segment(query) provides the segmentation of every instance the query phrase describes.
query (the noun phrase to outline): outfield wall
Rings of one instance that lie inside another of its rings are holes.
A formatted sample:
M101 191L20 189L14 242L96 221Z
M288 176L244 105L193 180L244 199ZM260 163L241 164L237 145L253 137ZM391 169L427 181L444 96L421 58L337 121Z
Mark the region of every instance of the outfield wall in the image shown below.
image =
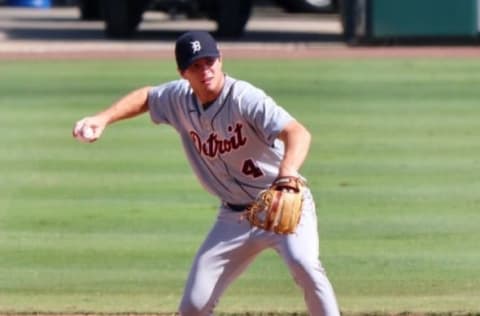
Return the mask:
M447 39L452 40L470 40L476 43L480 36L480 0L464 0L460 1L444 0L424 0L420 1L414 0L391 1L379 0L354 0L345 2L342 11L342 15L347 42L366 42L414 39L419 43L435 40L440 41Z

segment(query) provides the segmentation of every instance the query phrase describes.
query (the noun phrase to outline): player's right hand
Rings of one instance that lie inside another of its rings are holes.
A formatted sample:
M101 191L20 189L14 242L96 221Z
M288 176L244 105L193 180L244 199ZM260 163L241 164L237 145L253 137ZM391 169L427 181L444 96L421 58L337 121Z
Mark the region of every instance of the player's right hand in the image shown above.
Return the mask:
M76 122L72 131L73 137L82 142L90 143L96 141L102 134L106 126L105 122L97 116L91 117L86 117Z

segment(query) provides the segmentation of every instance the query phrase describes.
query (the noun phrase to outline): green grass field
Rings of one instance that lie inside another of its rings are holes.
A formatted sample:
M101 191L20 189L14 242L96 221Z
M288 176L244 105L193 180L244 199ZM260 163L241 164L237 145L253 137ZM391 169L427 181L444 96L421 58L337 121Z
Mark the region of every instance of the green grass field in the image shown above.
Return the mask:
M480 313L480 88L480 60L411 60L224 61L227 72L262 87L308 127L314 136L310 156L302 171L309 181L318 203L322 258L344 313ZM193 255L214 219L217 201L202 190L190 170L175 132L167 126L154 126L146 116L113 125L96 144L82 145L71 138L71 128L77 119L99 111L131 89L178 78L172 61L117 61L88 61L0 62L0 313L42 312L157 313L175 311ZM274 252L265 252L226 293L217 310L223 312L305 312L302 296L290 277L285 266Z

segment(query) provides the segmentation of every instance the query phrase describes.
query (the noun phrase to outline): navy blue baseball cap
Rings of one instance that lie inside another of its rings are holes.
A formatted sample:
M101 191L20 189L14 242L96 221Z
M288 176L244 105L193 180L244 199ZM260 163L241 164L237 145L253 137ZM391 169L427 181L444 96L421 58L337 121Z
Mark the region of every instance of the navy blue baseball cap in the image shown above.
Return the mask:
M219 57L220 55L216 41L207 31L190 31L183 34L177 38L175 48L175 55L178 68L183 71L189 67L193 62L201 58L208 57Z

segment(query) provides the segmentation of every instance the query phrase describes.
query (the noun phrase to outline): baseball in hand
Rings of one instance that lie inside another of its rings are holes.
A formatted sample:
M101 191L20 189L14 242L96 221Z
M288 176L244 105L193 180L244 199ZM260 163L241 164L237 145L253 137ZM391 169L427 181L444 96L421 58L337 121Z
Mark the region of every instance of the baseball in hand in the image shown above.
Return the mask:
M93 139L94 137L94 131L91 127L85 126L82 130L82 134L83 138L84 138L89 141Z
M87 142L85 143L91 142L96 139L95 138L95 133L93 128L89 126L84 124L83 122L79 122L75 127L74 131L74 135L76 139L82 142Z

